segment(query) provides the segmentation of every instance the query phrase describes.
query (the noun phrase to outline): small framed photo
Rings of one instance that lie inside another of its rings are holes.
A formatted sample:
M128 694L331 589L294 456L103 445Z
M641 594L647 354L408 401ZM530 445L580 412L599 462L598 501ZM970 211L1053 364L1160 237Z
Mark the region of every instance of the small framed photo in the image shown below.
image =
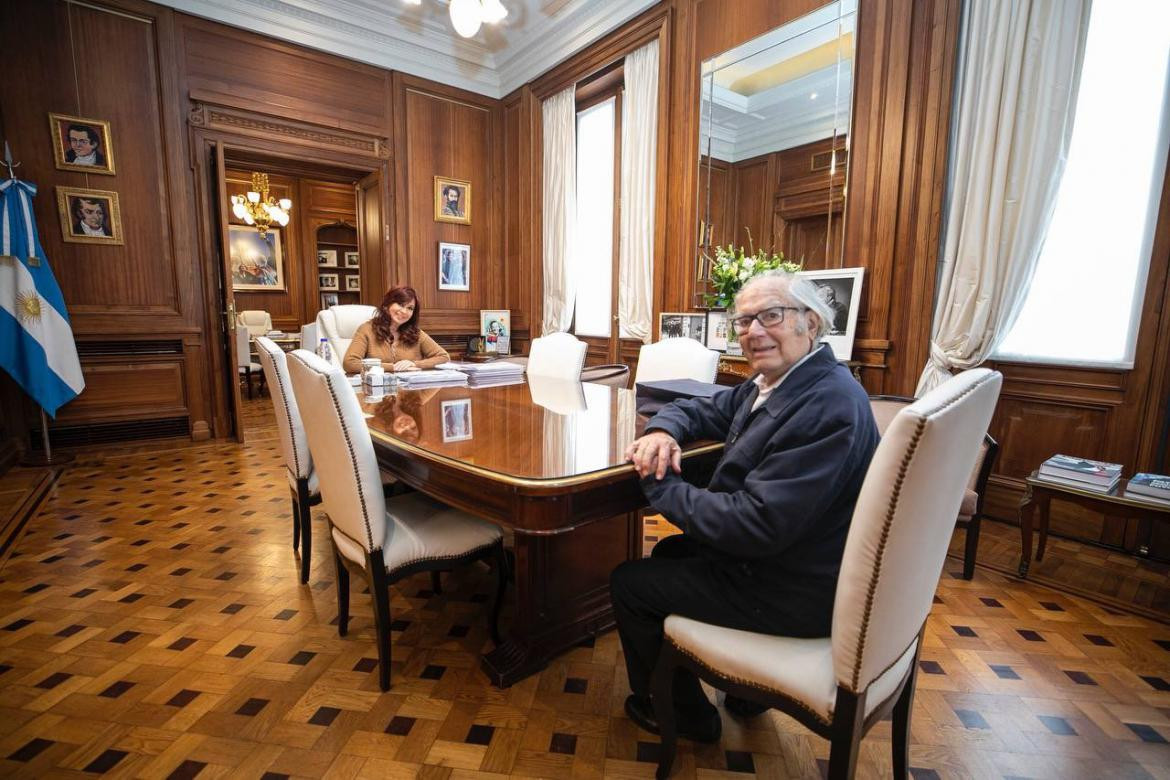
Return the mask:
M344 267L349 268L360 268L360 256L358 252L354 251L346 251L344 254Z
M705 346L707 345L706 334L706 314L702 312L684 312L678 313L662 312L660 316L659 339L682 337L695 339Z
M440 176L434 176L434 192L435 200L434 217L435 221L471 225L471 182Z
M319 274L319 290L324 291L339 291L339 278L337 273L328 273L326 274Z
M832 314L832 321L823 341L831 347L838 361L852 360L852 350L857 328L857 320L860 307L864 267L799 272L799 276L809 279L817 287L819 296L828 306Z
M352 275L348 275L344 277L344 289L348 292L360 292L361 288L360 283L360 276L354 274Z
M333 249L319 250L317 252L317 261L319 267L338 267L337 256L337 250Z
M442 434L443 443L468 440L472 438L471 398L441 402Z
M322 301L322 308L326 309L330 307L338 305L339 297L337 293L325 293L321 295Z
M734 336L731 334L727 311L713 310L706 313L706 329L707 339L706 346L711 349L726 353L729 342L734 341Z
M470 251L470 245L439 242L439 290L450 290L469 291Z
M264 237L260 235L258 228L244 225L229 224L230 253L232 276L232 289L236 291L284 291L286 287L283 271L280 232L271 228Z
M58 211L63 237L66 242L78 243L124 245L118 194L112 191L67 187L56 187Z
M60 114L50 113L49 118L56 168L64 170L72 170L98 174L111 175L115 173L110 125L107 121Z

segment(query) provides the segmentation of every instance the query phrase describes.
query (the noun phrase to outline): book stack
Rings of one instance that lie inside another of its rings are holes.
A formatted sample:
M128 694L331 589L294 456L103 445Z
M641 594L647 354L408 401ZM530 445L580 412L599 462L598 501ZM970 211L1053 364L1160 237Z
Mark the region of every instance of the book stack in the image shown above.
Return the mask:
M1058 454L1045 461L1039 469L1038 477L1042 480L1107 494L1116 486L1120 478L1122 466L1118 464L1096 461L1070 456Z
M523 365L503 360L490 362L457 362L453 361L441 364L438 368L457 371L466 374L468 385L472 387L487 387L519 384L524 382L525 370Z
M1124 493L1126 497L1163 505L1170 506L1170 476L1146 473L1139 473L1128 480Z
M437 369L405 372L397 372L393 374L397 379L401 386L407 389L416 389L426 387L457 386L467 386L467 375L459 371Z

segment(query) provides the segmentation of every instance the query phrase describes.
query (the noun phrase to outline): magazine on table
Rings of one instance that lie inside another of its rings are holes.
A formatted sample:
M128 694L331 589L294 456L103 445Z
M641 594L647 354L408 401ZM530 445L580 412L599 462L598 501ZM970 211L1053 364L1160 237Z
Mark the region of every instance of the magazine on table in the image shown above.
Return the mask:
M1125 493L1152 497L1166 500L1170 500L1170 476L1150 473L1138 473L1128 480Z
M1099 484L1061 475L1038 473L1036 478L1041 481L1064 485L1088 491L1105 494L1113 490L1119 482L1120 477L1116 477L1110 483Z
M1119 464L1097 461L1066 455L1058 454L1048 459L1040 466L1039 473L1043 476L1057 476L1076 480L1097 485L1105 485L1112 486L1119 478L1123 467Z

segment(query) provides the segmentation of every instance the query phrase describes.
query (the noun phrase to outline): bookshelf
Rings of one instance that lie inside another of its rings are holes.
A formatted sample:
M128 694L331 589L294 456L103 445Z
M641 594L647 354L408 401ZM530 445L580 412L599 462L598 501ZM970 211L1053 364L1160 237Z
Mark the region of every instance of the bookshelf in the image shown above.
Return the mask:
M322 225L317 231L316 243L318 263L318 305L323 309L333 304L356 304L361 302L361 269L356 228L343 223Z

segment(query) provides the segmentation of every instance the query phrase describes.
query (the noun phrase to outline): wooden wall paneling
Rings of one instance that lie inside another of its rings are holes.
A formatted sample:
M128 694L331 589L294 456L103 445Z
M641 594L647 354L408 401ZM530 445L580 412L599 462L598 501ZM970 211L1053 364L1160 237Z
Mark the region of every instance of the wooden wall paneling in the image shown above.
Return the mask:
M513 352L527 352L529 338L538 336L542 315L542 243L540 215L543 194L538 175L541 147L538 139L540 106L527 85L507 96L502 102L503 154L503 190L501 206L503 261L505 276L505 304L512 312Z
M189 415L183 355L165 356L151 355L95 356L87 360L83 368L87 390L60 410L54 423L59 425L173 417Z
M733 200L735 204L733 213L735 222L730 231L730 243L736 246L763 248L772 247L772 216L776 177L775 156L770 154L737 163L733 166L735 171Z
M390 180L387 166L370 173L357 182L353 189L356 200L358 236L362 280L361 303L378 306L389 287L399 283L393 272L394 264L394 255L391 237L394 233L392 200L387 185Z
M1166 359L1170 352L1170 159L1164 177L1147 282L1137 353L1151 356L1148 386L1149 392L1144 402L1139 446L1134 469L1170 475L1170 360ZM1160 549L1170 549L1170 544L1164 544ZM1166 535L1160 535L1158 539L1166 539Z
M736 0L730 3L719 0L698 0L698 32L695 65L705 59L723 52L773 29L796 19L825 5L824 0L786 0L779 2L772 0ZM699 72L697 66L694 73L696 79Z

